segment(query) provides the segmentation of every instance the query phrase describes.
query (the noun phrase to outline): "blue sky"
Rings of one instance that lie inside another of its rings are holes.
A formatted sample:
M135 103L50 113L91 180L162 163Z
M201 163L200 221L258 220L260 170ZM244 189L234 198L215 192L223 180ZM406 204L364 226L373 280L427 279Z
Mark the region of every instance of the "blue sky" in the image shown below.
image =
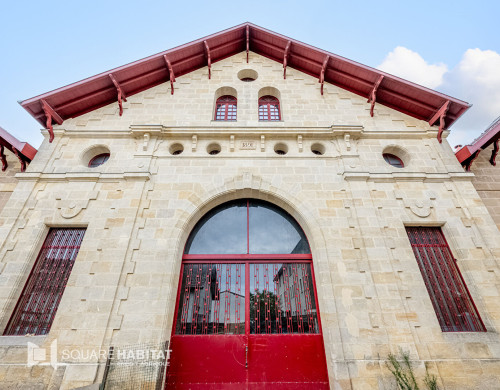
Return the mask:
M376 67L466 101L474 105L453 127L449 139L451 145L470 142L500 114L500 43L497 18L500 13L500 1L433 1L421 0L417 2L384 0L372 1L282 1L212 2L190 1L181 2L157 1L48 1L5 2L0 17L0 70L0 125L20 139L37 147L41 144L40 126L17 102L60 87L93 75L222 30L247 21L370 66Z

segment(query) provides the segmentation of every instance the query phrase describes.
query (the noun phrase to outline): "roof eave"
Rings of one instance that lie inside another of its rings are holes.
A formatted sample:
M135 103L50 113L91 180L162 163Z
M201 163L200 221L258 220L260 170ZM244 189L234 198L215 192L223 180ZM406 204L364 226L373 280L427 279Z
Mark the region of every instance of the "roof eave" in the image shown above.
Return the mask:
M110 73L123 86L128 96L168 81L170 77L163 60L164 56L177 59L172 62L176 77L206 66L203 42L207 42L214 52L212 63L245 50L245 42L248 34L250 50L277 61L284 56L286 43L291 42L289 66L317 78L324 58L329 57L325 81L367 98L372 86L381 75L385 78L378 91L377 104L385 105L421 120L429 121L446 101L451 103L445 119L444 129L448 128L470 107L468 103L367 66L271 31L247 22L142 59L25 100L19 103L40 123L45 127L47 117L41 106L41 99L48 101L63 120L77 116L116 101L115 87L109 78Z

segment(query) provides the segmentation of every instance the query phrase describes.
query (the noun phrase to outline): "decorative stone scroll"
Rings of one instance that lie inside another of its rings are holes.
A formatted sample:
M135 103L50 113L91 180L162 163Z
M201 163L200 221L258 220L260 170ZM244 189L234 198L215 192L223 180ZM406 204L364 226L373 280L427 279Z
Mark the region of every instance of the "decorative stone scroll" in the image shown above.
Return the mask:
M424 198L416 199L409 199L403 191L397 190L396 189L395 194L396 199L402 200L405 207L410 209L412 213L421 218L426 218L431 214L431 210L433 206L431 201L436 199L436 194L432 191L427 191Z
M98 191L91 191L87 200L72 200L68 201L66 200L62 200L60 197L56 197L56 201L59 203L58 208L61 216L66 219L70 219L75 217L80 214L81 211L87 208L91 200L96 200L98 195Z

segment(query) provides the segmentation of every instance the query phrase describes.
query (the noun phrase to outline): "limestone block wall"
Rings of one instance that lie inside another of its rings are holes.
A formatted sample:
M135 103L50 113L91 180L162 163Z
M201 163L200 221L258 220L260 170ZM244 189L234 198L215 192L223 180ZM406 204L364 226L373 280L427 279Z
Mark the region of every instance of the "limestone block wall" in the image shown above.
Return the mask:
M17 157L7 150L5 150L5 155L7 160L8 166L6 170L0 173L0 210L2 210L6 204L10 197L17 183L17 179L15 177L16 174L20 172L21 166Z
M251 52L248 62L244 52L212 64L211 79L208 79L208 68L203 68L176 78L174 85L174 94L171 94L170 83L165 83L130 97L123 104L123 117L118 115L118 103L112 104L76 118L66 120L61 126L55 126L54 130L67 131L83 130L91 137L97 132L114 130L121 131L129 129L130 125L157 124L174 127L178 126L214 128L264 127L258 116L258 98L267 94L275 95L280 100L282 121L273 124L273 128L288 127L318 127L335 125L362 125L371 130L396 131L404 129L424 131L431 129L428 124L381 105L375 105L376 115L372 118L370 114L370 106L364 98L325 82L324 95L321 95L318 79L300 72L291 68L287 68L287 78L283 79L283 65ZM213 120L216 98L235 89L238 102L237 121L221 123ZM238 77L238 71L251 69L257 72L257 79L252 82L243 82Z
M494 220L496 225L500 230L500 170L498 166L492 166L489 161L493 149L493 145L491 145L480 153L472 165L471 170L474 174L473 184Z
M419 377L424 377L426 368L437 377L442 389L494 389L500 381L500 310L499 287L500 234L471 182L472 175L463 171L446 142L437 143L435 128L379 105L372 119L366 100L327 84L325 97L321 97L317 80L289 69L283 81L281 65L253 55L248 65L241 54L213 65L211 81L205 69L178 78L173 97L165 84L128 98L122 118L115 104L68 121L57 128L54 143L44 143L0 215L0 330L4 329L50 227L86 227L86 233L49 335L28 337L0 337L0 379L6 388L25 386L71 389L101 381L105 359L98 356L63 354L67 351L107 350L109 346L166 340L171 336L183 247L192 228L207 211L228 200L250 197L269 201L288 211L303 227L311 247L331 389L391 389L392 383L384 361L390 351L409 350ZM442 333L406 233L405 226L441 226L488 332L479 333ZM238 92L238 122L225 124L211 121L217 89L232 85ZM279 89L284 121L273 123L257 122L258 91L267 86ZM28 340L47 349L57 341L57 370L48 365L24 366ZM98 168L87 168L89 157L108 149L111 158ZM239 82L235 75L244 68L256 69L260 77L252 83ZM405 168L395 168L383 161L383 152L396 154L405 162ZM211 156L207 151L216 142L221 153ZM284 156L274 153L277 143L288 150ZM184 148L181 154L172 154L179 144Z

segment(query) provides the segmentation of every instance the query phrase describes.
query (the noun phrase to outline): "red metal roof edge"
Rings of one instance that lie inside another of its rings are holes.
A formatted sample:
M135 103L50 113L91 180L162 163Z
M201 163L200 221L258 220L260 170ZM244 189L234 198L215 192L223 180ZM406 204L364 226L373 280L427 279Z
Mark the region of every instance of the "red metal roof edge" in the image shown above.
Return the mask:
M455 152L456 157L461 164L465 163L471 156L479 150L483 150L493 143L500 135L500 116L494 120L481 135L478 136L471 144L463 146L462 148Z
M403 105L405 100L412 102L417 106L423 104L417 97L424 98L423 94L428 94L441 99L440 106L448 100L452 104L454 113L445 114L446 122L444 128L448 128L472 105L460 100L386 73L326 51L263 28L248 22L242 24L156 54L82 80L20 102L20 104L37 120L45 126L45 115L33 112L33 104L39 103L41 99L45 99L62 93L70 89L90 83L99 79L108 78L109 74L130 69L135 66L155 60L166 54L171 54L179 50L192 47L207 40L223 36L231 32L242 30L247 27L260 32L285 40L309 50L308 54L315 54L319 53L328 56L344 65L351 65L356 71L363 70L372 74L374 78L383 75L386 79L397 83L398 87L408 88L409 95L396 93L397 97L404 100L398 104L393 103L377 102L422 120L429 121L433 115L427 116L420 112L408 112ZM70 113L66 118L74 117L108 104L108 102L97 107L89 107ZM144 85L133 93L152 87L153 86ZM436 112L441 108L433 104L427 110L431 108ZM394 96L394 91L385 89L381 86L380 90L392 93ZM365 97L363 92L351 91ZM342 88L349 90L346 86L338 85ZM214 62L223 59L218 57ZM252 34L250 34L250 42L252 39ZM367 81L359 79L359 82ZM195 68L198 69L206 65ZM295 68L300 71L306 71Z
M19 102L20 105L24 107L28 104L50 96L56 92L61 92L70 88L104 77L108 77L108 75L128 68L134 65L140 64L149 60L154 59L189 46L200 43L211 38L216 37L225 33L236 30L250 23L244 23L218 32L169 49L143 58L109 70L98 74L64 86Z
M3 143L12 151L12 146L23 155L27 160L32 161L38 150L36 149L28 143L20 141L6 130L0 126L0 139L4 141Z
M459 104L468 106L469 109L472 105L467 102L461 100L423 86L418 84L398 77L393 75L355 61L339 55L335 54L305 43L301 41L293 39L275 32L253 24L249 22L244 24L236 27L240 27L244 25L248 25L254 28L292 42L292 43L299 44L305 47L321 53L363 69L374 72L378 75L383 75L388 78L406 85L420 89L443 98L444 99L452 101ZM202 38L203 40L208 38Z

